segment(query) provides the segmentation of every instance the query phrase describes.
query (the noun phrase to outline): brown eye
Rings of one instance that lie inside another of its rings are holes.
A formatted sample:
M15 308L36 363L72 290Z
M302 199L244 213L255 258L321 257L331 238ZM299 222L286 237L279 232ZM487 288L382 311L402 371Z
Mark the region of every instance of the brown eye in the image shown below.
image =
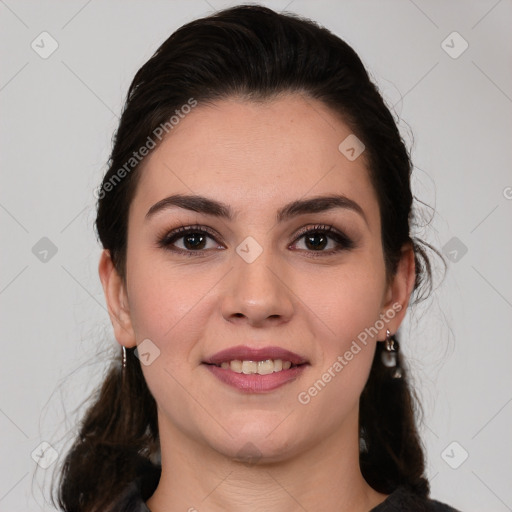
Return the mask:
M310 228L300 233L296 240L304 239L305 251L329 254L336 252L353 248L355 245L351 239L344 234L336 230L334 230L332 226L326 226L323 225ZM324 249L331 243L331 248L327 250Z
M192 232L188 234L181 236L183 240L183 244L186 249L192 249L190 250L199 249L205 249L205 242L207 237L203 234L198 232Z
M190 254L197 253L197 255L204 252L209 249L215 248L219 245L213 233L201 227L190 226L188 227L181 227L166 234L158 240L158 246L171 251ZM207 247L208 239L212 240L216 243L209 248ZM181 248L178 244L177 243L181 244Z
M330 238L321 232L316 232L311 234L304 236L306 245L309 249L315 250L320 249L324 249L327 244Z

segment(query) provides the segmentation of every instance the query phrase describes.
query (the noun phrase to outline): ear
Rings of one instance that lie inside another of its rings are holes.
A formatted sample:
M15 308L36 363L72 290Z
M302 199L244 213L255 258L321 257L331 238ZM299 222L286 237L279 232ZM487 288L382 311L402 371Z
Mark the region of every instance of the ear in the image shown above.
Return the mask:
M414 286L416 277L414 246L409 242L402 247L400 260L395 274L388 285L382 307L381 314L381 318L384 318L386 325L379 332L379 340L384 340L386 337L386 328L393 334L397 331L406 314L407 309Z
M113 325L115 336L119 344L128 348L136 346L135 335L131 320L126 290L122 279L115 268L108 250L103 250L101 255L98 269L106 300L108 310L111 321Z

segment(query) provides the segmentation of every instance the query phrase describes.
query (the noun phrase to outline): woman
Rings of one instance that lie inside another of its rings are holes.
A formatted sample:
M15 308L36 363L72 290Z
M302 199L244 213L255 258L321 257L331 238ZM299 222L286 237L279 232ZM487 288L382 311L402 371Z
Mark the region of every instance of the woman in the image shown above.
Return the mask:
M98 269L121 354L83 420L81 430L63 465L58 504L68 511L215 511L219 510L446 511L455 510L429 498L423 453L415 422L413 397L395 334L403 319L413 293L419 301L430 276L430 264L420 241L409 234L412 219L411 162L392 117L355 52L339 38L310 21L253 5L225 10L183 26L168 39L134 77L118 129L108 171L98 192L97 230L104 249Z

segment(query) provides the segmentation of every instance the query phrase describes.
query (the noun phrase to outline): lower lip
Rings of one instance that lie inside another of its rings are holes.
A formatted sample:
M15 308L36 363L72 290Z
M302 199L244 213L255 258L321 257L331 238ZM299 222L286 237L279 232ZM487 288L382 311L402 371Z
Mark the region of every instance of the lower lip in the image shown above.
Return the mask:
M252 393L262 393L274 390L298 378L305 369L306 364L294 367L287 370L283 370L266 375L237 373L229 369L225 369L214 365L205 364L208 370L221 381L243 392Z

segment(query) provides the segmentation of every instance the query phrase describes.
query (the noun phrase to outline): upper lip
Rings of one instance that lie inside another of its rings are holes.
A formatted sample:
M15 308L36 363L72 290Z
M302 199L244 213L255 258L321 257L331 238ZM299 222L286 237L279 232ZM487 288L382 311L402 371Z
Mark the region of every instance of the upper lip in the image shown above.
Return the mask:
M263 361L268 359L288 361L295 365L303 364L308 362L305 358L291 351L275 346L269 346L260 348L256 348L240 345L220 351L203 361L204 363L218 365L224 362L229 362L235 360Z

